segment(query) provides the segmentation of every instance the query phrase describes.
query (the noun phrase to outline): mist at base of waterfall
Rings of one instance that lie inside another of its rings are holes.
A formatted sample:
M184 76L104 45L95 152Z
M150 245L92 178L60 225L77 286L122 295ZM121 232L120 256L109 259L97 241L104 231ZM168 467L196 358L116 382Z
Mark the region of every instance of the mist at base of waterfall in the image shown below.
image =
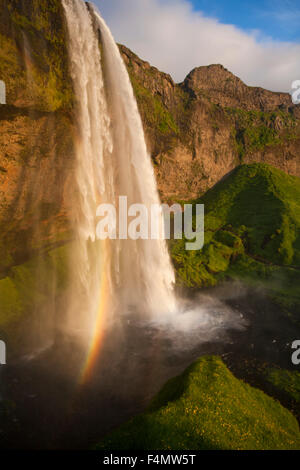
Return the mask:
M118 314L113 316L110 322L106 322L103 332L102 342L98 351L98 358L91 374L91 381L97 380L98 375L106 365L106 354L110 350L110 361L114 360L115 368L126 356L130 357L130 351L134 351L134 356L140 358L147 357L147 361L151 362L151 353L156 360L160 357L163 366L165 360L170 361L183 359L187 357L197 357L196 350L200 353L207 344L228 343L232 332L242 332L248 327L248 321L240 309L231 305L227 301L245 296L247 291L239 282L234 283L227 283L225 287L209 289L205 293L201 292L196 293L191 297L178 296L178 311L157 313L155 317L146 317L142 311L138 311L133 308L125 311L121 306ZM80 346L83 356L87 349L87 337L78 335L70 336L67 332L66 336L62 336L62 342L66 341L74 345ZM135 374L138 374L139 366Z
M181 300L179 304L180 310L174 315L165 315L160 319L149 321L149 327L159 330L172 342L172 347L176 349L188 349L202 342L222 340L228 329L243 330L247 324L242 313L234 310L218 299L207 294L198 294L194 300ZM144 323L145 328L148 325Z

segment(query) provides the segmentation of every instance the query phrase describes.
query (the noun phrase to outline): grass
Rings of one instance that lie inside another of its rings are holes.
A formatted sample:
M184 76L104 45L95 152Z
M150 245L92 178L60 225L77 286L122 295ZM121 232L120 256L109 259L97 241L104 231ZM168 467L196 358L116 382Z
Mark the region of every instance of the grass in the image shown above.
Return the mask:
M266 372L266 377L269 382L278 389L284 392L294 401L300 405L300 372L296 371L290 371L277 368L269 368Z
M277 402L260 391L235 378L219 357L202 357L193 364L180 376L169 381L155 398L146 412L132 419L111 433L98 444L97 449L114 450L198 450L233 449L237 450L260 449L300 449L300 436L298 424L294 416Z
M195 288L214 285L225 278L241 279L253 285L265 286L273 297L291 314L300 306L299 282L300 274L300 180L268 165L255 163L250 165L242 165L237 168L224 180L219 183L196 202L205 204L205 244L202 251L192 252L185 251L185 240L171 241L171 253L177 272L178 282L186 287Z

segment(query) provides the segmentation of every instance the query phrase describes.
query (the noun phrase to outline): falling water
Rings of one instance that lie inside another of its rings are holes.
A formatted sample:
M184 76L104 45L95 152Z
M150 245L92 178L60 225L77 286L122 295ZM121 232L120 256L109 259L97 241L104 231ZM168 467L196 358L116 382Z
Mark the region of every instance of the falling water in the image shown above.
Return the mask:
M148 215L152 205L159 205L159 198L153 169L150 157L147 151L142 123L128 73L117 46L110 31L98 12L92 7L93 14L99 27L104 59L105 83L108 94L108 102L112 124L113 144L112 160L114 179L114 185L111 189L116 196L127 195L128 206L139 202L148 208ZM153 315L174 311L175 307L175 299L173 289L175 280L165 240L121 240L117 242L115 261L113 265L113 271L118 274L116 281L122 292L122 304L127 305L131 303L135 304L140 310L149 312Z
M69 51L71 70L77 104L78 139L76 144L77 164L72 218L77 236L77 241L72 260L73 294L69 310L72 321L76 320L77 328L99 316L99 307L102 315L120 315L132 312L148 317L161 316L176 310L175 296L173 291L174 275L165 240L111 240L103 242L95 241L96 208L99 203L111 203L118 207L119 196L127 196L128 207L132 204L143 204L149 211L152 204L160 203L150 156L147 151L142 123L128 74L117 46L106 24L92 5L87 5L81 0L62 0L66 15L69 37Z

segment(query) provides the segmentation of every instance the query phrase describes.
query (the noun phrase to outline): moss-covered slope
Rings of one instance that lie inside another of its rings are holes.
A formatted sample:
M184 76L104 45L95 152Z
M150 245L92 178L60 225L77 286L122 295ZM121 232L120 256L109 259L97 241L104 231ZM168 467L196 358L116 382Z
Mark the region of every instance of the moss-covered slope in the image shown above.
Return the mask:
M292 414L277 402L260 391L235 378L219 357L202 357L185 371L180 377L170 380L155 398L147 411L131 420L110 434L98 445L98 449L113 450L117 449L144 450L154 450L243 449L300 449L300 436L298 424Z
M202 251L189 252L184 249L184 241L178 240L171 243L172 256L177 270L179 282L188 287L197 287L213 285L227 277L240 279L255 285L265 286L274 297L290 312L296 312L300 304L300 299L298 286L300 278L300 182L299 178L288 175L266 164L241 165L226 178L209 191L197 202L205 205L205 245Z

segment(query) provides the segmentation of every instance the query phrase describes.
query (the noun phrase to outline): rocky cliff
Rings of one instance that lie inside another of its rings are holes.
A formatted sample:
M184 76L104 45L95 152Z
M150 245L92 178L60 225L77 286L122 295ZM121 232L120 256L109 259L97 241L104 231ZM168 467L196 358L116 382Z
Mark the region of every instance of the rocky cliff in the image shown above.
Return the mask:
M57 0L10 1L0 0L0 79L5 81L7 89L7 105L0 105L0 222L2 230L0 249L2 272L38 248L41 240L51 246L67 237L66 220L68 210L65 193L74 165L74 121L72 113L74 100L67 55L67 33L61 2ZM258 88L249 87L219 64L194 69L181 84L175 84L170 76L149 65L124 46L119 47L128 69L144 123L148 146L155 168L162 200L186 200L197 197L241 163L267 162L290 174L300 176L300 108L292 104L289 94L271 92Z
M7 94L6 99L8 105L0 105L0 224L1 228L0 247L1 266L0 274L4 275L8 273L10 267L25 260L33 253L42 247L54 245L65 236L67 224L66 219L67 209L64 194L74 164L73 151L73 125L72 114L73 93L68 68L66 35L61 2L57 0L46 1L34 0L30 2L15 0L0 0L0 79L5 82Z
M290 174L300 176L300 108L292 104L290 95L286 93L275 93L259 88L246 86L242 81L220 65L212 65L194 69L181 84L175 84L170 76L159 71L140 59L126 47L119 46L130 74L142 116L147 137L149 150L155 163L159 187L163 199L188 199L197 197L241 163L261 162L268 163Z
M15 328L21 318L27 319L34 311L41 311L55 291L56 297L66 281L64 246L71 236L68 223L70 208L68 201L73 190L74 146L76 127L73 113L74 97L69 71L66 26L60 0L0 0L0 79L7 84L7 104L0 106L0 328L2 332L13 332L14 341L18 341ZM149 151L152 157L162 199L166 201L195 199L242 163L262 162L271 164L288 174L300 176L300 107L293 106L289 94L271 92L258 88L249 87L220 65L196 68L187 77L183 83L175 84L170 76L152 67L124 46L119 47L128 69L143 120ZM222 274L226 275L236 254L231 251L231 227L221 227L229 241L222 245L218 239L212 241L206 233L207 252L195 259L182 259L181 247L174 246L172 254L179 278L185 285L195 287L214 284ZM283 263L291 264L296 222L285 219L285 231L273 224L262 243L263 249L271 236L282 234L284 249L288 246L289 259ZM268 197L263 183L259 189L262 199ZM268 201L263 201L262 206L268 211ZM248 265L240 271L249 271ZM239 200L235 202L239 211ZM247 242L244 249L249 252Z
M1 227L5 227L5 253L0 251L8 266L11 258L21 258L15 247L22 241L21 251L34 249L38 242L33 230L36 218L42 219L46 233L63 231L67 209L64 194L74 163L73 145L74 133L72 110L74 102L72 86L68 69L66 28L60 0L37 1L0 0L0 79L6 82L8 105L0 105L0 188L1 200L0 215ZM258 88L247 87L243 82L220 65L195 68L181 84L175 84L170 76L149 65L124 46L119 46L130 75L143 120L149 149L154 163L162 199L189 199L197 197L241 163L267 162L290 174L299 176L300 108L292 105L290 95L283 93L274 93ZM55 242L49 237L48 243Z
M36 220L43 220L43 236L49 245L65 237L67 205L64 195L74 167L74 121L72 114L74 100L67 55L67 33L61 2L57 0L10 1L0 0L0 79L5 81L7 89L7 105L0 105L0 221L3 231L0 246L3 269L24 256L24 252L36 249L39 244L40 228L35 232ZM292 175L300 176L300 107L292 105L289 95L246 86L242 81L220 65L195 68L181 84L175 84L170 76L149 65L124 46L119 47L128 69L144 123L148 146L155 168L162 200L186 200L198 197L241 163L262 162L268 163Z

